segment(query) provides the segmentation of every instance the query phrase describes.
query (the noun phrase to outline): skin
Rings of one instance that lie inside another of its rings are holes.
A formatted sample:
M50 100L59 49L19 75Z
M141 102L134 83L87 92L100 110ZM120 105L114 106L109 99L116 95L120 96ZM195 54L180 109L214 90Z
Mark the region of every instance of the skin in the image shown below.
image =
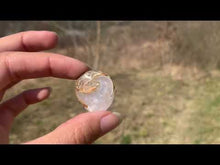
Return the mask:
M56 33L47 31L26 31L0 38L0 101L1 101L5 93L11 87L23 80L31 78L52 77L70 79L76 79L90 68L87 65L80 61L63 55L51 53L45 53L41 51L50 49L56 46L58 38ZM57 127L55 130L39 138L22 143L24 144L89 144L116 127L120 123L120 119L113 113L106 111L99 111L97 112L91 112L83 113L71 119ZM10 99L0 103L0 143L5 144L9 143L9 138L10 130L13 124L15 117L31 104L37 103L49 97L51 90L47 87L28 90Z

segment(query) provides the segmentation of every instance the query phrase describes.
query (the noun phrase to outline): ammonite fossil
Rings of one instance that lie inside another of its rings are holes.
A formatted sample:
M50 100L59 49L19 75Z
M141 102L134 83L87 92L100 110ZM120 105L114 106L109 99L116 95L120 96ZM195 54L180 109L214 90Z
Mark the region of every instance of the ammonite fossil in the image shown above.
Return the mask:
M85 109L91 112L96 111L107 110L111 105L113 101L114 97L114 86L110 76L100 71L95 71L91 70L84 73L81 77L80 76L76 82L76 88L75 86L76 95L78 99Z

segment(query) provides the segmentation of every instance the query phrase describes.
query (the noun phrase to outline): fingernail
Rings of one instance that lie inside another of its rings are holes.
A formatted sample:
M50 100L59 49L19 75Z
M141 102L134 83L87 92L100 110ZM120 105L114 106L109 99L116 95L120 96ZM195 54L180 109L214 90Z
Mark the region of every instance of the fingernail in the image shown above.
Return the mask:
M42 100L48 97L51 91L51 88L49 87L45 88L42 88L38 94L37 93L37 98L40 100Z
M57 36L58 35L57 32L53 31L50 31L50 33L56 35Z
M105 116L102 118L100 123L102 132L104 133L108 132L113 129L121 123L122 119L121 114L117 112L112 112L112 113L106 116Z
M123 118L121 114L118 112L113 112L111 113L117 116L119 120L119 124L120 124Z

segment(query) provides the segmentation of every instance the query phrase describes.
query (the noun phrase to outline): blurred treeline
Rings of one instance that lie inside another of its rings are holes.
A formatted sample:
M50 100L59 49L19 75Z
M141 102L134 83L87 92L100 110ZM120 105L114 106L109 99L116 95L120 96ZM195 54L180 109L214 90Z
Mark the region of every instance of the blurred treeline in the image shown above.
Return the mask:
M137 69L141 67L163 66L167 64L174 64L188 66L195 66L201 69L220 68L220 58L219 54L220 50L220 22L216 21L203 22L201 21L0 21L0 36L3 36L22 31L31 30L49 30L57 32L59 35L59 41L58 48L63 48L69 51L67 54L81 59L99 68L105 63L104 67L110 67L120 63L119 67L122 69L129 67ZM77 52L80 47L82 48L80 56L77 56ZM130 62L125 59L130 59Z
M23 31L32 30L49 30L54 31L58 33L60 37L60 41L58 46L63 46L67 47L69 46L73 46L73 44L84 44L79 40L82 40L86 38L93 39L95 39L94 38L96 34L95 32L97 27L96 22L97 21L0 21L0 37L11 34ZM104 28L108 26L115 25L124 24L124 22L122 21L104 21L106 22L102 22L102 28Z

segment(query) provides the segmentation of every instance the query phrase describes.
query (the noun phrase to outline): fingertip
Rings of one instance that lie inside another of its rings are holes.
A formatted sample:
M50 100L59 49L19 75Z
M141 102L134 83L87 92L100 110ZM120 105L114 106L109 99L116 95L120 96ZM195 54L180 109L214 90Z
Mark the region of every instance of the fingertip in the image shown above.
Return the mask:
M106 116L102 117L100 121L100 125L102 132L102 133L106 133L112 130L120 124L122 120L122 117L120 113L116 112L113 112L111 113Z
M57 33L50 31L29 31L27 32L23 32L23 46L26 50L27 51L37 51L50 49L55 47L58 41L58 37Z
M77 79L83 74L87 71L90 70L90 67L85 63L84 62L77 59L76 59L69 57L67 57L66 55L64 63L65 62L66 63L65 68L67 76L72 79ZM52 60L56 60L56 61L57 64L62 64L63 66L63 62L61 63L56 59L52 59ZM55 68L52 63L52 68L53 66L56 70L58 65L55 66L57 67ZM56 73L55 70L54 73ZM55 61L51 61L54 62L55 62Z
M77 69L78 71L74 73L78 73L72 77L75 79L77 79L86 72L92 69L87 65L86 64L81 62L81 66L80 64L79 67Z
M47 88L41 88L39 92L37 94L37 96L36 96L39 101L43 100L49 97L50 94L52 89L49 87L45 87Z
M58 40L58 36L56 32L48 31L41 31L41 35L42 35L44 39L45 37L45 40L43 44L44 44L44 47L49 49L55 47L57 44Z

